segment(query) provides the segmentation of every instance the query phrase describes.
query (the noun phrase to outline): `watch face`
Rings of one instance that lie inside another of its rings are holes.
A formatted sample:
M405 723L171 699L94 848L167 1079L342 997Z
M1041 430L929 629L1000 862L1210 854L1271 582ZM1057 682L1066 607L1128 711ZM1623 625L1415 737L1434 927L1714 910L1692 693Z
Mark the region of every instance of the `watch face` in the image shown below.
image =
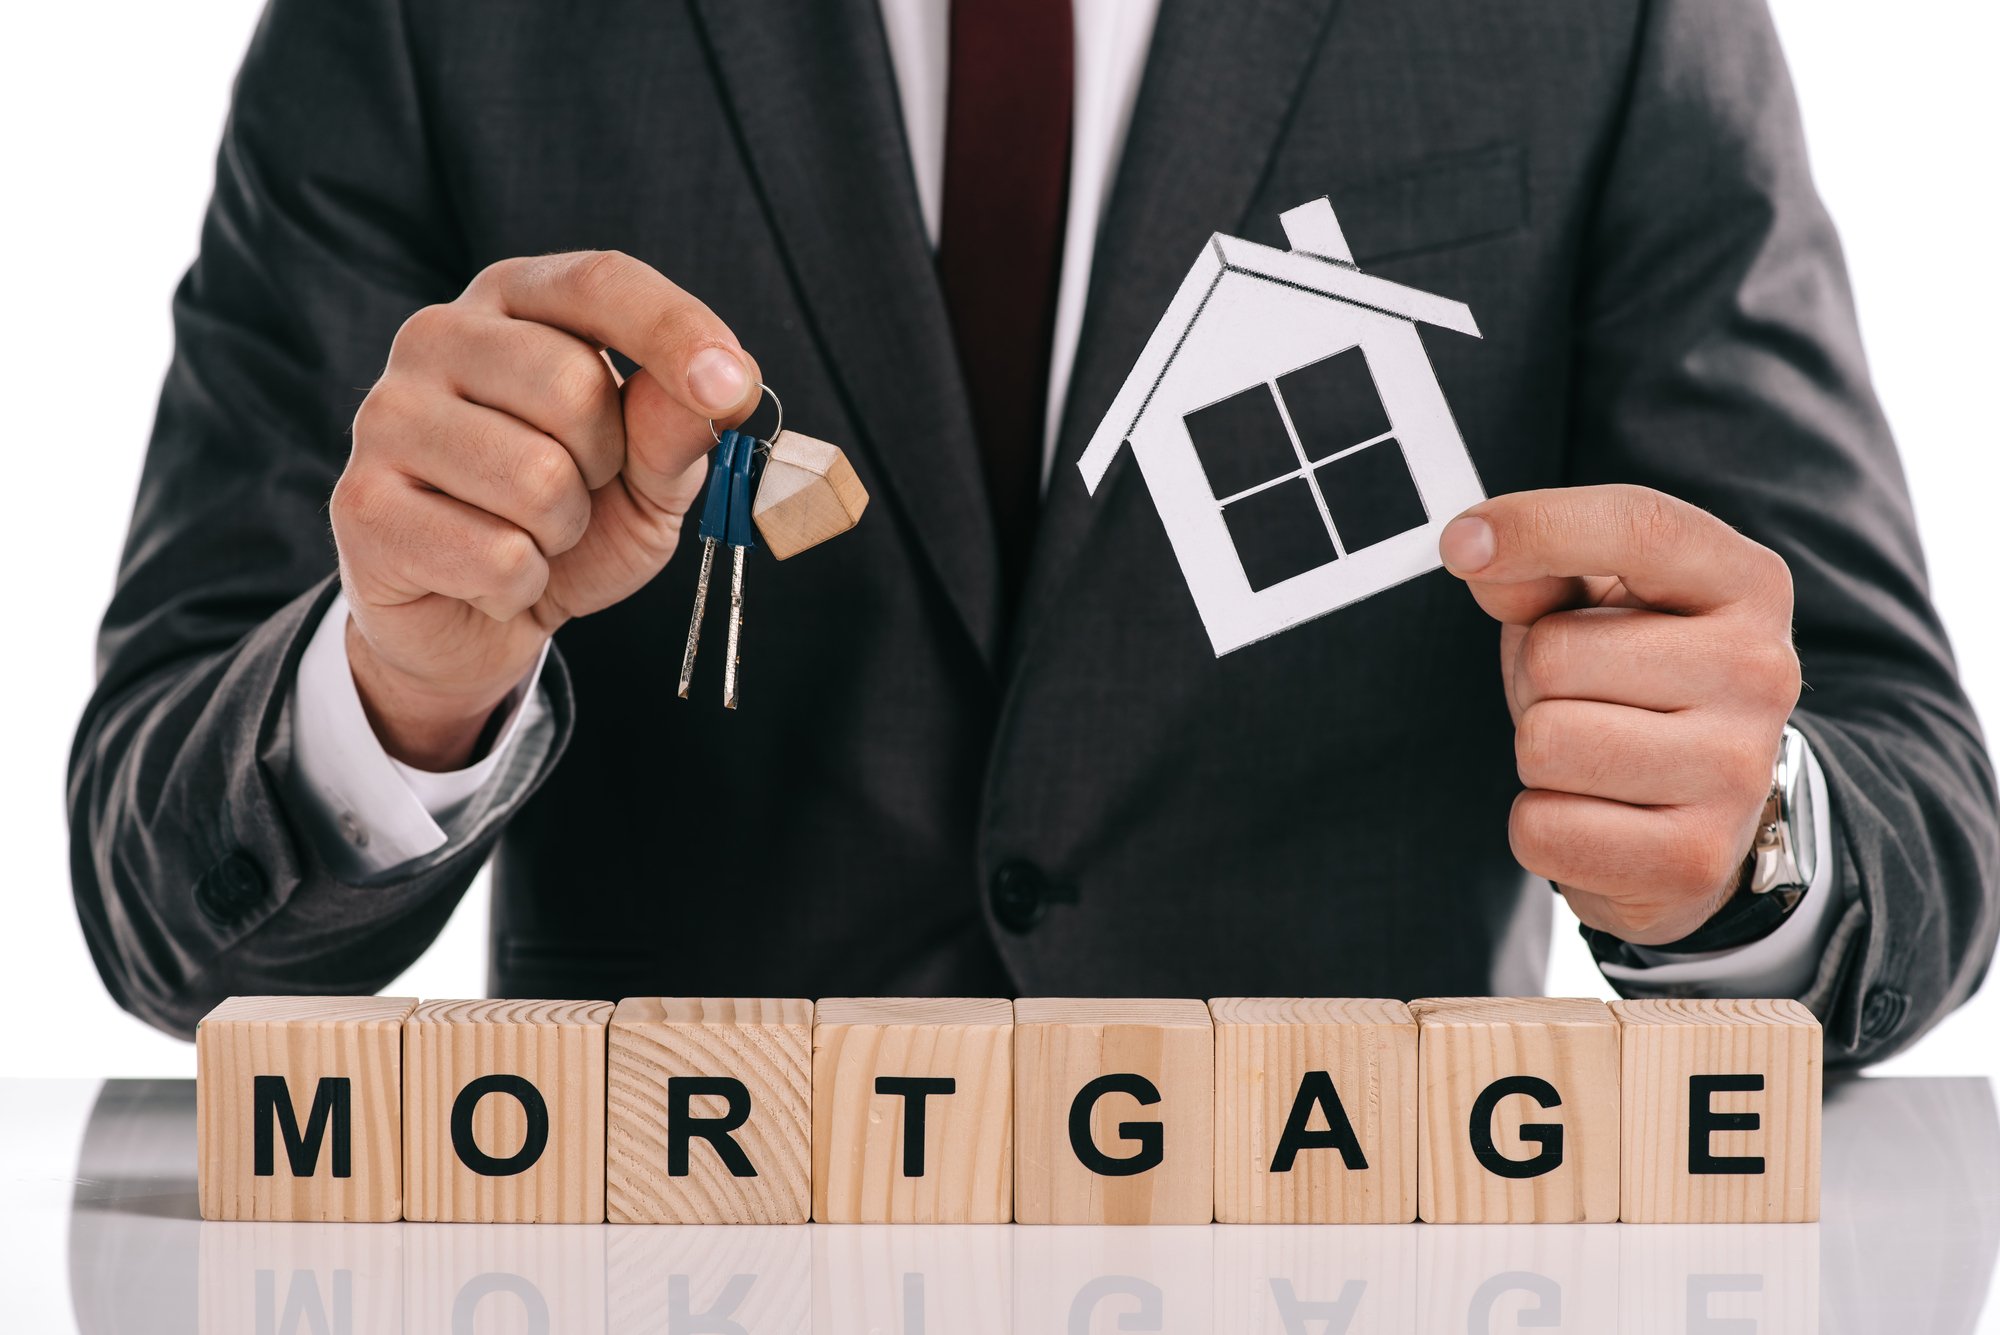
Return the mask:
M1801 888L1810 886L1815 879L1817 856L1817 805L1813 799L1806 740L1796 729L1788 727L1783 736L1780 753L1778 785L1781 796L1781 819L1786 825L1794 864L1797 870L1797 883Z

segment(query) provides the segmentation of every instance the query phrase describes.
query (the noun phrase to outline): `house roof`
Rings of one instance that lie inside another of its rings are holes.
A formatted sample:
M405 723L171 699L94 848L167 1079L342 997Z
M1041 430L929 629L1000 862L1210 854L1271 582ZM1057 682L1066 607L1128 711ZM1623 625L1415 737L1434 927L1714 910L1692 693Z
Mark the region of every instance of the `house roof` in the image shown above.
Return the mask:
M1136 428L1153 394L1181 348L1186 330L1200 318L1209 296L1226 275L1239 274L1313 292L1392 317L1429 324L1474 337L1482 336L1467 305L1366 274L1351 264L1300 249L1284 250L1216 233L1198 257L1078 461L1088 489L1094 492L1120 447ZM1345 255L1345 244L1336 231L1328 248ZM1292 229L1293 214L1286 215L1287 229ZM1332 224L1330 209L1321 221Z

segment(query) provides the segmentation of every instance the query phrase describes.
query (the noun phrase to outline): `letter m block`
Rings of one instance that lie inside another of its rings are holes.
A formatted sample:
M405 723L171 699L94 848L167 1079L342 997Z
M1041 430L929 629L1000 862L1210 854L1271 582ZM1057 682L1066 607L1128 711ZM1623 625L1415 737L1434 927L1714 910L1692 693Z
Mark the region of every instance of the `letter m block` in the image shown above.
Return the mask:
M413 999L362 997L239 997L228 999L202 1020L197 1031L197 1095L199 1199L202 1217L213 1220L393 1221L402 1216L402 1025L416 1004Z

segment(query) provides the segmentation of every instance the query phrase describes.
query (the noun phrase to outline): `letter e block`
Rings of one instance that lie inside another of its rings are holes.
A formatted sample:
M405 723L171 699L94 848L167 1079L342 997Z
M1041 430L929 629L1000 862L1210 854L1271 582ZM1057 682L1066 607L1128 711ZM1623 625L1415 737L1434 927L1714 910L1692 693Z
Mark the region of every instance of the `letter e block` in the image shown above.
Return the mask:
M1819 1217L1822 1068L1822 1028L1807 1008L1793 1000L1668 999L1613 1002L1611 1008L1622 1026L1623 1221L1638 1223L1811 1223Z
M1410 1007L1419 1024L1419 1217L1429 1223L1529 1222L1613 1222L1619 1214L1619 1026L1605 1003L1586 999L1449 998L1417 1000Z
M606 1001L492 1000L424 1001L405 1024L405 1219L424 1222L600 1223L604 1220L606 1028L614 1007Z
M1011 1217L1013 1184L1011 1150L1013 1005L1005 999L895 999L837 998L818 1002L813 1032L813 1220L824 1223L1005 1223Z
M417 1003L411 998L268 996L229 998L200 1021L197 1030L198 1191L201 1216L208 1220L394 1221L402 1214L402 1025Z
M1220 1223L1411 1223L1417 1211L1417 1025L1401 1001L1360 999L1225 998L1209 1002L1215 1028L1215 1216Z
M1206 1003L1197 1000L1039 998L1016 1002L1016 1219L1023 1224L1207 1224L1213 1217L1214 1143L1214 1029Z
M803 1223L811 1209L812 1003L806 1000L636 997L620 1001L609 1025L607 1065L606 1206L609 1222L643 1224Z

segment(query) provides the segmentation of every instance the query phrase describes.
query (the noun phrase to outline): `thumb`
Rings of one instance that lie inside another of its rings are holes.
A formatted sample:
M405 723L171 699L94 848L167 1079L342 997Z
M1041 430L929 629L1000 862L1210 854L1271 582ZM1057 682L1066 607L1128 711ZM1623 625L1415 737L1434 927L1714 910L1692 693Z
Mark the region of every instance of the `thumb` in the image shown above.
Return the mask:
M759 403L755 393L733 412L713 422L688 408L666 390L650 372L640 368L621 388L627 449L622 481L644 508L678 516L685 513L699 491L705 475L703 462L716 443L715 433L747 418ZM759 378L752 363L753 379Z

